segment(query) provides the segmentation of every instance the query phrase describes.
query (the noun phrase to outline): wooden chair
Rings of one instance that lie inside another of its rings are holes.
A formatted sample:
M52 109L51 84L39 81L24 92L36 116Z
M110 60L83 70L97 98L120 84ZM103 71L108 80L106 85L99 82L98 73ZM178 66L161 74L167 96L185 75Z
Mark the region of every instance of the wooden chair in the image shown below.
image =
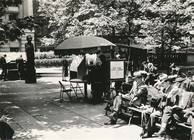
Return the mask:
M64 99L63 98L64 93L66 93L70 100L72 99L71 95L71 91L72 91L70 88L68 89L63 85L61 81L59 81L60 87L60 101L61 103Z

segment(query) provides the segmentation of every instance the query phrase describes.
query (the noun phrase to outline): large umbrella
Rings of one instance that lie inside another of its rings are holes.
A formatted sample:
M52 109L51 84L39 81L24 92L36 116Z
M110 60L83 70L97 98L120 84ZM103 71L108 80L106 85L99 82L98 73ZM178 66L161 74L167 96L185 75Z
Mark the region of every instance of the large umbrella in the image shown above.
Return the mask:
M99 47L112 46L116 46L116 45L105 39L101 37L91 36L76 36L78 37L73 37L65 40L55 48L55 53L61 53L59 54L68 53L77 53L81 51L84 51L93 49L93 50Z

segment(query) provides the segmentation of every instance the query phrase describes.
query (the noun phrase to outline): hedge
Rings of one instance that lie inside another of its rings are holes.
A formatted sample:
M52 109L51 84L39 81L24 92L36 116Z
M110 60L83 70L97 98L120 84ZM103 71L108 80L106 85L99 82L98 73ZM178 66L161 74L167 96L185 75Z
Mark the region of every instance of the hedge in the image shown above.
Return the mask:
M38 67L54 67L52 66L56 67L59 67L63 65L64 58L55 58L51 59L35 59L35 66ZM68 64L69 66L72 61L72 59L70 58L66 58L67 62L68 60Z
M52 59L35 59L35 66L38 67L49 67L53 66L57 67L62 66L63 59L61 58L56 58Z

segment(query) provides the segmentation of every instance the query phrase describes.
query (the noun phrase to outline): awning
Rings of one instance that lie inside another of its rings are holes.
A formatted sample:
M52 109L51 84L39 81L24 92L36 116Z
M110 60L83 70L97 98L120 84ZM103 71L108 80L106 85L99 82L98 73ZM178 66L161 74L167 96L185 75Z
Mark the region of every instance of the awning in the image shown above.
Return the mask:
M76 36L78 37L73 37L65 40L55 48L55 53L59 54L62 53L72 53L72 54L82 51L86 50L84 51L87 51L89 49L97 49L99 47L112 46L116 46L116 45L105 39L100 37L92 36Z

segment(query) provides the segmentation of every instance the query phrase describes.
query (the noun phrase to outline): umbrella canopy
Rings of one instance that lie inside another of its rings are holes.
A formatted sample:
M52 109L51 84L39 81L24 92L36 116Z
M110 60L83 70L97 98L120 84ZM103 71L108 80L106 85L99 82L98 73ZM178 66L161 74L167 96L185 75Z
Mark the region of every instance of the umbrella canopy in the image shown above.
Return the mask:
M91 49L99 47L112 46L116 46L116 45L105 39L101 37L91 36L76 36L78 37L73 37L65 40L55 48L55 52L70 51L68 52L76 53L77 51Z

